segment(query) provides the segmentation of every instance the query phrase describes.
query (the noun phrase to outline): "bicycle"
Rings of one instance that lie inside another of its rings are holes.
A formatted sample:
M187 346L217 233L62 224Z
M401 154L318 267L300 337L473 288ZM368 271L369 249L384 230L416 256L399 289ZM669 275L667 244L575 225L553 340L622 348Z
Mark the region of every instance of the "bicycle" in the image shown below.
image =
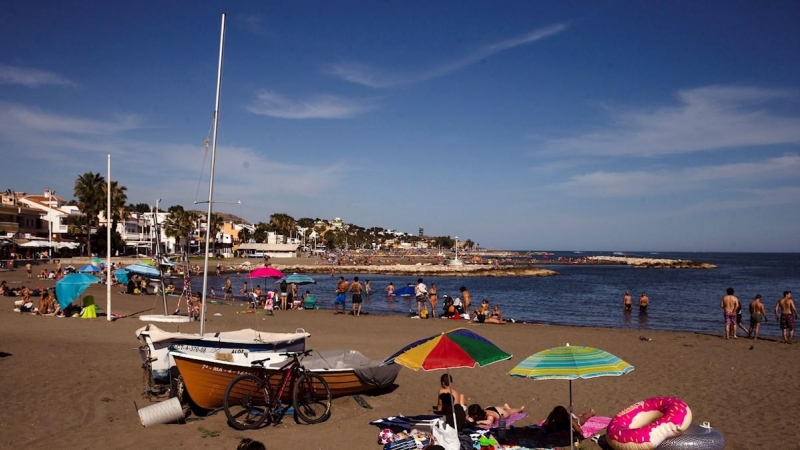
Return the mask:
M262 369L256 374L246 374L238 376L230 382L225 391L223 401L223 408L230 425L239 430L255 429L265 424L279 423L284 413L282 398L289 392L288 387L293 381L292 394L295 420L311 424L319 423L329 419L331 412L331 393L327 382L320 376L303 367L300 361L301 357L308 356L313 350L307 350L302 352L294 352L280 353L281 356L287 356L292 358L276 370L264 369L264 364L269 358L250 362L252 366L258 365ZM280 382L275 383L274 377L280 373Z

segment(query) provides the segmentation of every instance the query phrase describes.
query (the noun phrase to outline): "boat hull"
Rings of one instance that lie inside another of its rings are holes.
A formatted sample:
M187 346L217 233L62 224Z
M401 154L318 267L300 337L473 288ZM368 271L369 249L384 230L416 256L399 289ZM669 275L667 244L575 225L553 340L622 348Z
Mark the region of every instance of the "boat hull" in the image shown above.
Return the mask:
M173 352L208 357L212 359L219 358L230 361L246 361L258 359L270 358L274 361L285 360L279 353L304 351L307 333L261 333L254 330L244 330L206 335L202 337L193 334L164 332L151 324L137 331L137 336L143 346L147 346L147 352L143 352L143 359L148 357L156 383L169 383L171 368L176 366L172 356Z
M264 370L268 370L270 383L277 390L283 374L277 370L281 363L263 369L240 363L236 363L204 357L174 353L173 357L187 393L193 402L201 408L211 410L222 407L225 389L234 378L244 374L257 374ZM312 363L307 366L311 372L320 376L328 384L332 398L363 393L389 387L393 385L401 366L395 365L381 366L378 360L372 364L360 366L356 369L352 367L330 368L313 367L317 363ZM284 393L283 401L291 401L291 385Z

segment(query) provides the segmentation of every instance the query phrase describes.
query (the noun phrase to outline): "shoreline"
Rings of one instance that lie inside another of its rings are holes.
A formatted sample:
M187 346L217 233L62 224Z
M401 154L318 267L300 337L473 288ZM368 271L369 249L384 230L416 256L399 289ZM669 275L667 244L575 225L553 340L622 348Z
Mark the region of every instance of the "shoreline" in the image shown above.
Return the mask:
M594 408L600 416L610 416L644 398L662 395L680 397L692 408L695 423L708 421L724 435L729 449L773 448L786 446L800 408L792 402L781 408L743 408L739 405L776 405L794 396L794 376L800 369L795 346L780 344L771 340L724 340L718 336L691 332L646 330L647 341L641 341L642 330L537 323L509 326L442 320L411 320L401 315L373 314L363 317L332 315L330 309L277 312L275 316L236 313L241 307L208 303L206 332L251 328L275 332L294 332L298 327L310 332L309 349L356 349L372 359L385 358L412 341L460 327L471 329L513 355L512 359L480 368L451 370L456 386L468 396L468 403L525 405L529 417L515 424L524 427L545 418L554 406L567 404L568 382L559 380L537 381L507 376L508 371L528 356L540 350L564 344L589 345L609 351L632 364L636 370L622 377L605 377L573 382L575 406L579 411ZM7 423L17 424L0 430L0 441L10 448L35 449L54 447L100 449L164 448L178 445L201 449L234 448L243 436L269 443L289 442L298 450L326 450L334 448L381 449L376 442L379 429L366 423L383 417L429 413L443 371L419 372L403 369L398 376L396 388L387 392L362 396L374 409L364 409L351 397L334 399L331 419L312 428L286 420L277 426L246 432L230 429L222 413L202 418L190 416L187 423L142 427L133 404L141 408L152 404L141 397L143 382L135 330L147 324L135 316L109 321L103 315L95 319L42 317L12 312L13 299L9 297L0 312L0 365L8 381L0 389L8 407L0 413ZM158 315L163 307L161 297L121 295L115 287L112 292L112 310L122 315L149 310ZM199 332L199 322L157 325L168 331ZM105 285L92 285L87 291L105 311ZM24 269L4 275L15 287L27 281ZM52 287L54 281L31 279L29 284ZM596 450L598 445L584 440L580 448ZM176 297L168 297L168 309L174 308ZM16 411L25 408L26 414L21 418Z

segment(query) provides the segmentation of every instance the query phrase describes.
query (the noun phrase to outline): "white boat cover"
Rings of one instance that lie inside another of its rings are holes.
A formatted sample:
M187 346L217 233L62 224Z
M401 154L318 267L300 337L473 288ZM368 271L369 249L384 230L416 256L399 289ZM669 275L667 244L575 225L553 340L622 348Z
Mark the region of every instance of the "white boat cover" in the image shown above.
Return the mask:
M310 333L308 333L303 330L299 330L294 333L275 333L258 331L253 329L243 329L239 330L204 334L201 339L199 334L172 332L165 331L152 324L148 325L137 330L136 335L137 339L141 337L142 332L147 331L152 342L155 343L172 340L194 340L199 339L217 342L217 341L250 343L254 342L263 343L271 343L292 342L310 337Z

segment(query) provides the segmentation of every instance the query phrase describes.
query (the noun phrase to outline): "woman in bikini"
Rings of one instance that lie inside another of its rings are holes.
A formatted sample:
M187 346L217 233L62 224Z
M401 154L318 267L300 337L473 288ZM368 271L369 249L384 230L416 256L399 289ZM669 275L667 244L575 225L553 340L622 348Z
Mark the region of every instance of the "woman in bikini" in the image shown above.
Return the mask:
M478 404L473 404L469 406L467 410L468 420L477 424L491 427L500 421L501 416L507 418L513 414L524 412L524 406L517 408L511 408L507 403L502 406L491 406L484 409Z
M460 393L451 387L453 377L448 374L443 374L440 379L440 384L441 386L438 392L436 410L441 412L444 408L443 395L446 401L448 394L451 398L451 401L456 404L461 405L466 409L466 396L462 393Z
M435 283L431 283L431 285L428 291L429 299L431 306L431 314L433 318L436 318L436 314L435 314L437 302L438 302L437 297L437 289Z
M505 324L506 322L502 317L502 313L498 305L495 304L492 309L491 313L485 320L486 323Z

